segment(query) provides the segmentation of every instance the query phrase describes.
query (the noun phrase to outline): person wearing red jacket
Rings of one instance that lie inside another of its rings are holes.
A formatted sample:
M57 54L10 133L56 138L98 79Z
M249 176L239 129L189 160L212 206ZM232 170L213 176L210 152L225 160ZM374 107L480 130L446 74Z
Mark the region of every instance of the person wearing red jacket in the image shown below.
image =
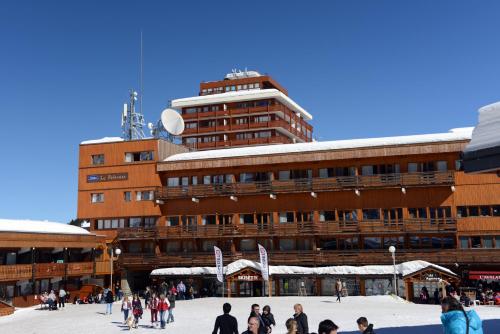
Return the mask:
M170 304L168 300L163 293L162 295L161 293L158 305L158 309L160 313L160 324L162 329L166 328L165 327L166 322L165 321L165 315L170 306Z
M153 293L151 298L148 301L148 308L150 309L151 313L151 327L154 327L154 324L159 321L157 316L158 314L158 310L159 298L155 295L157 294Z

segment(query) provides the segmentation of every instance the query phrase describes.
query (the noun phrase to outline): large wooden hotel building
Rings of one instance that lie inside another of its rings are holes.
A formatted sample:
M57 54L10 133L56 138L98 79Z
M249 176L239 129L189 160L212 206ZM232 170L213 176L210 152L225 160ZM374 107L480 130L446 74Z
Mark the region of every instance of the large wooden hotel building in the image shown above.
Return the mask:
M312 140L311 115L288 96L288 92L271 77L252 72L231 74L221 81L201 83L198 96L173 100L172 105L183 116L186 126L181 146L159 139L124 141L117 137L84 142L80 145L78 217L91 222L91 232L107 235L107 242L123 250L117 269L121 276L122 284L136 290L150 283L150 272L156 268L214 266L213 245L221 249L227 262L243 259L258 261L257 244L266 247L271 265L290 265L308 267L347 265L382 265L393 264L388 246L395 245L397 262L424 260L450 269L464 281L500 271L500 177L499 173L467 174L463 172L462 153L471 137L471 128L453 129L445 133L379 138L317 142ZM303 281L317 294L327 293L327 277L293 276L273 277L274 294L296 293L292 287ZM258 275L248 268L232 278L232 295L256 295L262 287ZM345 277L349 289L362 293L368 291L379 277ZM214 277L197 280L197 285L212 284Z

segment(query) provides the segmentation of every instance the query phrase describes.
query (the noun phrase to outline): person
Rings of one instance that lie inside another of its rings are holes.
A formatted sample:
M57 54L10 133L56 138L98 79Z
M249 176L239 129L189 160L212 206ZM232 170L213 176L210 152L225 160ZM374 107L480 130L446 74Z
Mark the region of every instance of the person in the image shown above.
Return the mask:
M176 296L171 292L173 291L169 291L169 293L167 297L169 304L167 320L167 324L171 322L174 322L173 310L175 307Z
M259 331L260 322L258 318L254 317L250 317L248 320L248 329L241 334L257 334L261 333Z
M47 303L49 306L49 310L57 310L57 303L56 296L54 292L54 290L51 290L49 294L47 299Z
M66 291L61 287L58 294L59 296L59 308L64 307L65 307L65 305Z
M160 325L161 329L164 329L165 327L165 314L168 309L169 309L170 305L168 300L163 293L162 295L161 293L158 307L158 309L160 313Z
M120 284L117 282L115 286L115 301L123 300L122 299L122 293L120 288Z
M428 303L429 295L427 288L425 287L426 286L422 287L420 294L420 299L421 303Z
M266 334L268 333L268 329L260 313L260 306L257 304L253 304L251 307L251 311L248 320L253 317L257 318L259 322L259 334Z
M470 306L471 302L469 297L466 294L466 293L462 291L462 292L460 296L460 303L465 306L467 307Z
M444 334L483 334L482 322L475 310L471 310L466 312L460 302L451 296L447 296L441 301L442 313L440 318L444 329Z
M318 328L318 334L337 334L337 331L339 327L332 321L328 319L327 319L320 322Z
M129 316L129 310L132 309L132 305L130 301L128 296L125 296L122 301L121 310L123 312L124 318L124 324L126 323Z
M178 283L177 288L179 299L183 300L185 299L186 287L182 280Z
M373 329L373 324L369 324L369 323L366 317L361 317L357 319L358 328L361 333L364 334L375 334L374 330Z
M134 327L137 328L138 328L139 319L142 318L143 310L143 308L140 300L138 295L136 294L134 294L132 302L132 313L134 317Z
M145 308L147 308L148 302L149 304L149 299L151 296L151 291L149 286L147 286L144 295L145 300L144 301Z
M337 298L336 301L341 302L342 284L342 283L339 277L336 282L335 285L335 289Z
M157 316L158 314L158 306L159 300L154 292L148 302L148 308L150 309L151 313L151 327L154 327L154 324L159 321L158 320Z
M114 300L113 291L110 289L109 288L105 296L106 308L106 316L107 314L111 315L112 313L112 307Z
M293 316L294 319L297 323L297 333L300 334L309 334L308 322L307 315L303 312L303 308L301 304L295 304L294 306L294 310L295 312Z
M271 309L269 305L267 305L263 307L263 309L262 318L267 329L269 334L272 330L272 327L270 326L276 326L275 320L273 314L271 313Z
M291 318L287 320L285 324L287 329L287 334L297 334L297 322L292 318Z
M223 315L217 316L212 334L218 334L218 332L221 334L238 334L238 326L236 318L229 314L231 310L231 304L227 303L223 303Z

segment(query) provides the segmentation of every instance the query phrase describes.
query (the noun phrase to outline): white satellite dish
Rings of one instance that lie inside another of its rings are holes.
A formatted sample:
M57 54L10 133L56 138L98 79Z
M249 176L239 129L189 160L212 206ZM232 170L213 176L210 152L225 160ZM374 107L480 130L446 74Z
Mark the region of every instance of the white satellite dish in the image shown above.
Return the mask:
M175 109L167 108L162 112L161 116L161 120L162 124L166 131L175 136L182 134L185 128L184 121L182 117Z

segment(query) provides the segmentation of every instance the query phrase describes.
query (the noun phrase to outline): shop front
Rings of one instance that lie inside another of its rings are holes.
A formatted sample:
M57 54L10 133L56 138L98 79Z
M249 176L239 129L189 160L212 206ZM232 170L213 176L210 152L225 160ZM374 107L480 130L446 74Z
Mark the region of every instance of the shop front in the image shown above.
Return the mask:
M429 266L407 275L403 277L405 285L405 296L408 301L419 302L423 301L428 303L433 301L433 296L436 289L442 296L447 293L443 291L445 288L447 283L458 286L459 280L458 276L449 271L442 270L433 266ZM428 300L420 300L421 291L428 291Z
M266 285L262 278L261 272L252 268L246 268L225 277L228 287L228 295L235 297L260 297L264 296L267 292Z

